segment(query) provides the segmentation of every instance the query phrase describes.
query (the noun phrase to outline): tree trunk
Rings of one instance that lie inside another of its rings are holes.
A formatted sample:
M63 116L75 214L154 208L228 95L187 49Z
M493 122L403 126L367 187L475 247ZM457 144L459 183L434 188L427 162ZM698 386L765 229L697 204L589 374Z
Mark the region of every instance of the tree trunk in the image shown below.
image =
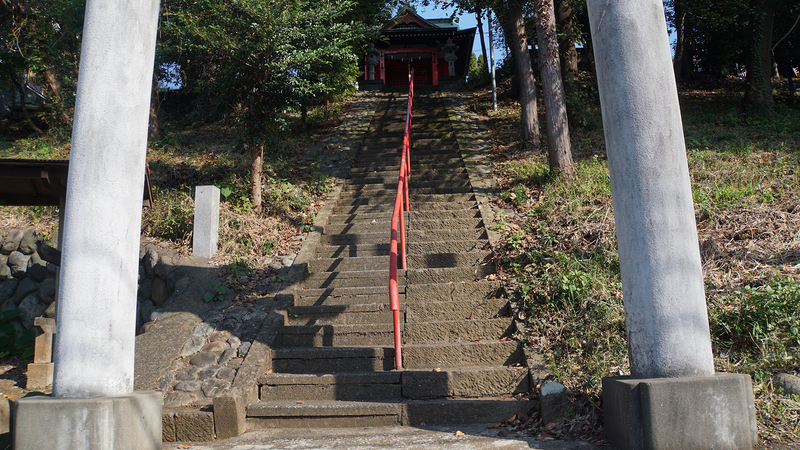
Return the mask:
M521 6L516 0L508 1L510 23L511 41L510 45L516 59L519 80L521 112L523 139L537 149L540 144L536 99L536 89L534 77L528 46Z
M44 59L47 68L43 72L44 79L52 95L58 111L58 120L63 124L68 124L70 121L70 117L64 106L62 94L63 85L61 81L63 77L56 67L55 60L52 56L48 55Z
M476 8L476 13L477 25L480 38L482 53L484 60L484 68L487 74L489 72L489 64L487 56L486 46L484 37L483 33L482 18L482 10L480 4ZM487 24L490 26L492 24Z
M160 106L158 90L158 77L154 70L153 79L153 84L151 94L148 133L148 142L157 140L161 138L161 126L159 112Z
M575 45L574 16L574 10L569 0L557 0L555 3L557 34L562 79L567 83L569 81L578 82L578 53Z
M20 104L23 115L31 128L37 133L42 133L42 131L33 121L26 106L26 102L25 98L26 94L24 84L16 82L12 80L17 87L19 91L20 95Z
M251 193L251 199L255 212L262 212L262 183L261 183L263 167L263 159L264 145L263 141L254 139L250 141L251 157L251 180L252 184Z
M691 73L689 62L688 54L686 50L686 38L685 34L686 28L686 14L684 11L682 1L676 1L674 4L674 9L676 36L676 41L675 54L673 60L673 66L675 78L677 84L690 77Z
M772 112L774 104L771 79L772 73L772 57L771 52L772 32L775 9L775 0L750 0L751 14L749 31L750 35L746 58L747 69L744 101L745 107L751 107L761 112Z
M536 0L536 17L539 52L539 64L543 88L543 95L546 115L548 156L550 168L559 170L566 175L571 174L573 169L567 113L564 90L561 76L559 52L557 40L553 0Z

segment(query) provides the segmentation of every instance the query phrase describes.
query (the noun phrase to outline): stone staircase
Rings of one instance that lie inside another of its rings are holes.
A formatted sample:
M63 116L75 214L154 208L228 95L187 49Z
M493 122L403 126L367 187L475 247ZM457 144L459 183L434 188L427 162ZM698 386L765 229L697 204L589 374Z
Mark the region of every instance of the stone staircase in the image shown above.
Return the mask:
M419 92L415 100L410 198L411 211L406 213L408 248L408 269L399 273L404 369L395 371L392 316L388 303L389 229L398 176L407 99L406 92L385 92L373 116L368 132L336 202L328 216L302 282L295 291L291 306L282 311L284 322L271 346L271 370L257 378L259 401L246 407L247 429L302 427L351 427L496 422L531 408L528 401L514 399L514 394L530 391L531 384L521 344L510 338L515 330L506 296L498 282L485 279L495 271L485 226L444 103L437 91Z

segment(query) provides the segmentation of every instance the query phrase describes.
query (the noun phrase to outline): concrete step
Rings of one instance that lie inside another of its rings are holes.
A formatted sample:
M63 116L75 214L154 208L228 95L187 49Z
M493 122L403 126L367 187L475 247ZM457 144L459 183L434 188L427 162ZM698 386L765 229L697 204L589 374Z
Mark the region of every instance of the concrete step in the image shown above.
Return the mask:
M394 348L388 347L310 347L272 348L272 355L273 371L280 373L302 373L311 374L328 373L326 374L357 372L377 372L390 371L394 369Z
M450 230L484 228L482 218L468 218L466 219L448 219L442 220L420 219L410 219L404 223L408 231L423 230ZM383 221L358 222L339 224L327 224L322 226L323 233L327 235L369 233L388 232L391 228L391 216L389 220Z
M388 304L388 296L385 291L381 303L330 305L302 306L294 306L280 313L285 315L284 325L293 326L352 324L365 324L392 323L393 317Z
M342 203L352 199L376 198L380 197L387 198L392 198L396 195L397 189L397 185L392 189L375 189L342 191L337 202ZM420 195L463 194L463 193L472 194L472 188L469 186L449 186L445 187L421 188L413 188L410 192L411 195L416 196Z
M349 182L344 185L342 192L360 192L382 190L397 190L399 173L394 173L385 180L381 179L363 179L353 183ZM415 178L409 182L410 189L419 189L443 187L455 187L470 186L470 181L467 175L465 174L459 176L442 179L419 180Z
M401 403L355 402L333 401L311 401L299 404L295 401L281 401L279 402L261 402L247 407L247 430L286 428L335 428L358 427L397 426L402 425L403 407Z
M366 324L332 324L322 325L284 326L280 329L274 345L282 348L293 347L305 348L310 347L341 347L370 345L371 346L392 346L394 341L393 322L388 323Z
M248 406L246 423L248 430L287 428L339 428L393 426L428 426L485 423L499 422L513 416L518 411L528 411L536 407L536 402L532 400L519 400L507 398L493 399L415 400L400 402L353 402L322 400L299 403L295 401L263 402ZM453 443L449 441L440 445L446 446Z
M483 266L471 267L439 268L413 269L409 269L405 271L406 280L405 281L406 285L441 283L449 283L468 282L480 280L491 274L495 273L495 269L493 265L481 265Z
M475 201L474 193L470 192L465 193L445 194L417 194L411 193L409 197L412 207L415 203L428 202L436 202L440 203L451 202L458 202ZM350 206L373 205L394 205L396 193L387 195L375 196L363 198L340 198L337 202L337 206Z
M385 213L392 214L394 203L389 204L363 205L340 205L334 206L332 213L335 215L350 215L366 213ZM412 203L412 210L417 211L425 211L464 210L477 208L474 199L473 201L453 202L428 202L424 204L420 203Z
M423 399L462 398L476 398L486 396L501 396L529 392L531 384L528 370L524 368L502 367L473 367L425 371L410 370L385 372L326 374L292 374L276 373L261 375L257 380L260 401L327 401L396 402Z
M508 366L523 363L525 356L521 343L513 340L500 341L496 340L491 340L476 342L444 343L404 345L403 350L403 367L409 369L428 369L452 367L489 366Z
M374 402L398 402L402 400L401 389L401 372L393 372L350 373L334 374L289 374L277 373L261 375L257 381L259 388L259 397L261 401L330 401L334 400L343 401Z
M404 323L403 328L403 343L407 345L421 343L452 343L470 341L498 340L511 337L516 330L513 320L509 317L494 318L467 319L444 321Z
M422 302L429 301L452 302L468 300L496 299L505 297L503 288L499 281L489 281L485 280L449 283L448 280L440 281L436 280L431 283L417 283L407 286L406 291L408 302ZM440 271L443 269L435 269L430 272Z
M421 220L435 220L458 219L481 218L480 211L476 208L463 210L427 211L421 211L413 210L405 212L406 221ZM377 222L389 222L391 219L391 214L381 213L364 213L360 214L354 214L332 215L328 217L328 224L338 224L368 222L376 221Z
M409 301L407 296L403 304L407 326L418 322L447 321L462 319L474 319L487 318L511 315L508 300L503 298L450 301Z
M461 253L479 250L488 250L489 244L487 239L480 240L465 240L416 243L411 242L407 243L407 249L408 255L418 255L427 254L424 252L437 253ZM321 245L316 247L315 254L315 258L367 257L368 256L388 256L390 251L390 244L380 244L334 245Z
M487 239L488 236L484 228L462 228L464 229L446 230L420 230L412 229L406 231L407 243L451 241L456 240L468 240ZM325 245L344 245L377 244L389 242L390 236L390 231L387 226L385 230L372 233L344 234L323 234L320 238L320 244Z
M302 286L310 288L335 288L385 286L388 293L389 276L388 263L385 270L377 270L350 272L324 272L310 273L306 274L302 282ZM405 270L398 270L398 284L405 285Z
M388 303L388 274L385 283L381 283L367 286L350 287L306 288L297 289L294 294L294 303L295 307L321 305L329 305L332 307L341 307L341 305L358 305L381 304ZM405 279L399 279L400 284L399 289L401 295L404 295L405 289ZM308 278L313 280L313 276Z

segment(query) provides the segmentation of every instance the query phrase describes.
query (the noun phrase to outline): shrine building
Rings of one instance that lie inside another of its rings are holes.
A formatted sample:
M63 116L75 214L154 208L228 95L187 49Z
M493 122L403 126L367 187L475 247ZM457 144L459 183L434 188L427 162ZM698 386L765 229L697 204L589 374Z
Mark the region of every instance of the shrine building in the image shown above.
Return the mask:
M405 9L380 30L382 38L372 43L365 57L364 76L359 82L361 89L379 89L383 86L394 87L408 86L408 70L413 67L415 76L415 86L439 86L442 82L454 83L463 82L468 74L476 27L462 30L450 18L436 19L424 19L410 9Z

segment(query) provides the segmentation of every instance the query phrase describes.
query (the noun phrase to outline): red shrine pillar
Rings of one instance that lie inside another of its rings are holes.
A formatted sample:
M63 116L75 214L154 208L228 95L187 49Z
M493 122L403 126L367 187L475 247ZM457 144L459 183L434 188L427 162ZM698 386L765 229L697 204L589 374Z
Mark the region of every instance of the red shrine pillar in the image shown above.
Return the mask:
M386 83L385 70L385 56L383 52L381 52L380 57L380 79L384 81L384 85Z
M434 51L431 53L432 57L432 85L437 87L439 83L438 68L437 53L438 52Z

